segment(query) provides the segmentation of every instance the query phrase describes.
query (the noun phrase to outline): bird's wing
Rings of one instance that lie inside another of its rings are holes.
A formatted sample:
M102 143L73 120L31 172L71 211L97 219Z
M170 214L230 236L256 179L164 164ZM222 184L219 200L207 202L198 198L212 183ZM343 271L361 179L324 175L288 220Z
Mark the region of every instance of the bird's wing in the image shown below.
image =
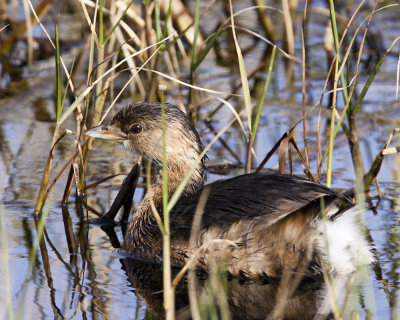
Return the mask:
M202 214L202 226L206 228L211 225L220 224L221 226L225 224L231 224L241 219L249 219L263 215L263 220L270 225L292 213L313 203L318 199L325 197L328 205L337 198L347 202L343 195L331 189L299 177L279 174L277 173L266 173L264 174L255 174L243 175L230 179L217 181L204 187L209 189L209 195L206 202L205 208ZM191 227L194 214L201 191L195 198L185 199L178 203L172 214L176 223L187 228Z

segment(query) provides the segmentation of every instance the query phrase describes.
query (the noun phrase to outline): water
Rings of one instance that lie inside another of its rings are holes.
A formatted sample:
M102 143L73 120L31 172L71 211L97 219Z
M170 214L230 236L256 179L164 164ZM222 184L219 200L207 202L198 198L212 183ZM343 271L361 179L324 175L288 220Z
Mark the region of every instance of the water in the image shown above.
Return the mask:
M35 261L32 276L28 271L35 235L34 209L44 166L46 162L55 126L53 95L54 72L53 59L49 58L22 69L22 79L14 82L1 81L2 91L0 102L0 189L2 205L0 211L3 216L6 244L2 238L2 259L0 283L0 318L7 318L6 292L9 288L15 315L24 292L23 319L40 318L144 319L149 316L149 304L155 314L160 298L161 271L159 267L129 261L118 254L106 233L98 227L82 222L79 216L79 207L74 202L75 194L71 195L67 210L61 206L68 170L60 177L51 194L46 225L46 244L48 260L40 252ZM400 231L399 227L400 159L399 155L389 155L384 160L379 176L379 188L383 197L379 202L377 186L371 186L369 205L377 207L366 211L367 226L376 247L379 260L378 267L366 269L357 310L364 317L367 309L372 310L377 319L399 318L399 259ZM361 113L356 116L364 165L368 169L394 127L400 127L400 103L396 101L396 80L397 54L388 56L364 100ZM294 65L294 82L289 86L285 81L283 59L278 55L255 146L256 155L260 161L287 129L302 117L301 65ZM309 31L309 74L307 80L307 103L310 107L320 98L326 74L326 65L322 39L327 18L314 12ZM127 173L135 159L134 155L109 142L96 141L87 174L87 182L90 183L110 174ZM232 151L227 151L220 142L216 143L209 154L209 182L222 178L213 167L219 164L238 164L240 169L224 172L224 176L241 173L246 151L240 127L236 125L222 136ZM239 81L236 68L216 63L213 51L199 71L198 85L229 92ZM354 172L347 142L340 133L335 144L333 187L341 189L351 188L354 184ZM119 176L87 191L88 205L102 213L107 211L119 189L123 176ZM371 32L381 32L384 49L400 34L396 8L378 13L371 26ZM74 139L70 135L55 150L51 181L74 151ZM255 46L245 56L248 73L258 64L265 45L241 34L242 47ZM233 292L239 292L236 301L255 301L249 290L260 290L268 287L234 287L238 284L233 281L228 284ZM211 123L217 131L231 119L231 112L224 106ZM315 110L308 119L310 147L315 144L315 129L319 120ZM215 136L202 120L196 124L204 142L208 142ZM205 119L218 103L214 100L202 105L199 118ZM358 91L370 73L367 68L360 68ZM293 170L298 174L303 174L303 166L296 157ZM300 124L293 135L302 147L302 132ZM311 169L316 169L315 150L310 148ZM301 57L301 43L296 32L296 56ZM263 308L253 309L247 304L248 315L265 312ZM184 287L177 295L177 305L184 304ZM267 164L267 168L276 167L278 160L276 154ZM214 18L204 18L208 29L216 23ZM69 119L64 128L75 129L74 119ZM144 192L141 188L134 196L136 205ZM222 37L221 44L224 49L231 48L229 42ZM116 227L116 237L122 242L121 227ZM119 102L119 107L131 100L126 95ZM231 99L232 106L241 106L239 99ZM9 279L5 277L4 262L9 267ZM175 91L166 100L175 101ZM310 288L313 295L321 288ZM324 3L316 2L315 7L320 8ZM69 50L64 56L71 61ZM92 213L84 211L91 218L96 216ZM249 11L245 17L254 17ZM244 24L247 18L238 19ZM395 137L393 145L399 144ZM5 255L4 244L8 251ZM83 40L77 46L83 46Z

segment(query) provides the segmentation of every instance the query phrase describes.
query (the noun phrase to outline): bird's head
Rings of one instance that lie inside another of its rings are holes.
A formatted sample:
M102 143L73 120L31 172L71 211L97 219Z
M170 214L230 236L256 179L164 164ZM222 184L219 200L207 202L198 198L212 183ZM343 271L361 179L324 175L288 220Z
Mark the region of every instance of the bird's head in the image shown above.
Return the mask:
M88 136L121 142L127 149L137 152L146 157L153 160L156 164L161 165L163 158L163 141L162 118L161 113L162 109L160 103L146 103L142 102L129 105L118 112L109 123L92 128L86 132ZM187 115L176 107L169 104L165 104L165 126L166 148L167 164L169 168L182 167L186 169L194 163L203 150L203 146L199 138L198 134Z

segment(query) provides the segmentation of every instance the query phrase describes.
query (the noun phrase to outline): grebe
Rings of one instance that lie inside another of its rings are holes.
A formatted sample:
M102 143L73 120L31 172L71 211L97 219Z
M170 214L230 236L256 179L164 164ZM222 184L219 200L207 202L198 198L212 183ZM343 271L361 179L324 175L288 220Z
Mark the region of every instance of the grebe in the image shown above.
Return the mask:
M307 277L321 275L323 266L329 257L330 265L336 273L350 273L359 265L369 264L374 261L371 246L366 240L357 218L359 210L341 194L332 189L299 177L275 173L247 174L205 185L206 177L204 159L196 161L204 149L197 132L186 114L173 105L165 104L166 128L166 150L169 197L173 194L191 168L195 168L177 203L170 213L171 261L175 266L183 266L192 255L196 254L196 265L208 271L210 265L223 262L230 275L248 278L277 278L287 271L300 273ZM128 149L139 153L152 160L158 168L155 178L129 223L124 241L124 249L133 255L158 262L162 261L162 236L151 209L151 200L160 213L162 209L162 165L163 157L162 138L161 103L142 103L129 105L117 113L109 124L97 126L85 132L88 136L121 142ZM202 192L206 187L209 192L202 215L199 233L194 245L188 244L196 207ZM321 201L323 201L326 215L325 221L321 211ZM217 239L224 239L230 241L212 241Z

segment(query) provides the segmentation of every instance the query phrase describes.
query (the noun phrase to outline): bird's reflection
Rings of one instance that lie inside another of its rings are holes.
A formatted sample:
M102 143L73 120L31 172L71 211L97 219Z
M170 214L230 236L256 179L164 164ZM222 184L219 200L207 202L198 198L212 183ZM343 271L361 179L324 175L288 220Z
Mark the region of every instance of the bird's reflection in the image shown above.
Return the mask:
M246 280L235 278L230 278L220 273L206 275L198 272L195 277L196 296L202 318L211 318L210 313L214 313L218 318L245 319L326 319L332 318L330 312L321 310L323 299L326 293L326 289L323 279L303 279L293 288L282 284L281 280ZM137 296L144 299L152 316L156 319L164 319L163 296L162 265L131 258L126 258L121 261ZM175 301L176 319L192 319L188 290L188 278L181 280L175 291ZM173 277L179 272L178 268L173 268ZM221 316L225 311L225 317ZM222 297L226 297L224 302Z

